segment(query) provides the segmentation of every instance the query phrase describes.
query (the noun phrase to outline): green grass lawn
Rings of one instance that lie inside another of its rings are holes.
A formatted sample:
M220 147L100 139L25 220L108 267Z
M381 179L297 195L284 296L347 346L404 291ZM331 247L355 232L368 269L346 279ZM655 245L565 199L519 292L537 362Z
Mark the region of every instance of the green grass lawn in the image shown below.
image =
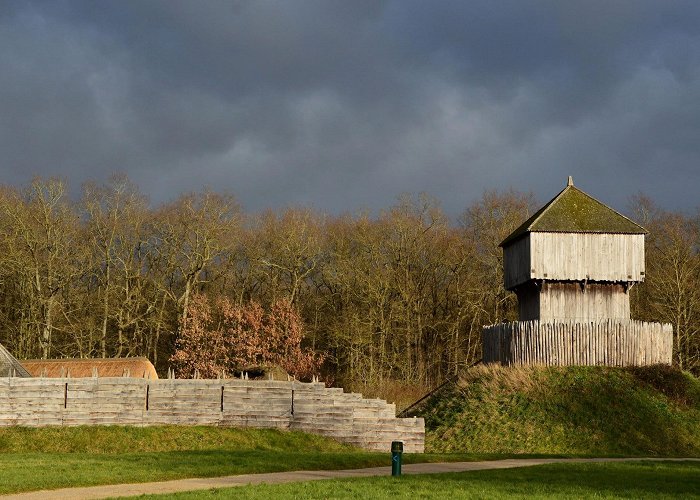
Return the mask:
M161 452L203 450L289 450L334 452L357 451L355 448L323 437L305 433L281 431L273 429L255 429L223 428L207 426L166 426L149 427L117 426L48 427L40 428L14 427L0 428L0 454L37 452L52 453L118 454L144 452Z
M295 470L340 469L390 465L390 453L371 453L325 438L309 434L266 429L233 429L210 427L184 427L170 426L141 428L140 427L103 427L49 428L0 428L0 493L7 493L66 487L155 481L193 477L209 477L238 474ZM504 455L422 454L405 454L405 463L494 459Z
M234 498L246 499L339 498L478 498L482 499L517 498L632 498L637 499L700 498L700 463L694 462L627 462L623 463L554 464L516 469L425 475L405 475L400 478L386 477L305 482L276 485L261 485L167 495L167 497L186 500ZM141 497L146 498L162 498L166 495Z
M195 477L211 477L240 474L303 470L330 470L385 466L391 465L390 454L355 451L334 452L312 451L290 451L283 448L262 450L205 450L111 454L65 453L13 453L0 456L0 494L25 491L108 484L150 482ZM404 454L404 463L463 461L483 460L505 458L503 455L423 454Z

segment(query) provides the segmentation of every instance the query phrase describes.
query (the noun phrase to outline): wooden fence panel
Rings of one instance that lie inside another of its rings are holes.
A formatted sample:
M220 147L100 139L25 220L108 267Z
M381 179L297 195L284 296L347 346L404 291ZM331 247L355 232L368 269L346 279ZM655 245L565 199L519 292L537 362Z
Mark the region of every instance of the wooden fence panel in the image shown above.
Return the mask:
M499 363L505 365L530 365L535 364L555 366L587 365L624 366L641 366L657 364L672 364L673 331L671 324L652 323L633 320L624 321L608 320L597 322L551 322L532 320L519 322L503 323L485 327L482 334L483 358L484 363Z
M327 388L321 383L302 383L295 381L260 381L231 379L207 380L120 378L25 378L3 377L0 381L0 426L152 425L165 424L188 425L213 425L241 427L290 428L327 436L371 450L388 451L392 441L403 440L406 452L424 452L424 422L422 418L396 418L395 406L382 400L363 398L360 394L344 393L343 388Z

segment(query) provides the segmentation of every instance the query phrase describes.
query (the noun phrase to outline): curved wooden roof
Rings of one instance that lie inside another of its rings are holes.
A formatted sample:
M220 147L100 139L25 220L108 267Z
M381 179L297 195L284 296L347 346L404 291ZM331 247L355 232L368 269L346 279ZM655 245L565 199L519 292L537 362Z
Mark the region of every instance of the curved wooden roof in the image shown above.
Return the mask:
M37 377L60 378L69 376L73 378L80 378L93 377L96 373L97 377L120 377L127 376L135 378L159 379L155 368L146 357L135 357L133 358L97 358L75 359L43 359L21 360L22 364L32 376Z

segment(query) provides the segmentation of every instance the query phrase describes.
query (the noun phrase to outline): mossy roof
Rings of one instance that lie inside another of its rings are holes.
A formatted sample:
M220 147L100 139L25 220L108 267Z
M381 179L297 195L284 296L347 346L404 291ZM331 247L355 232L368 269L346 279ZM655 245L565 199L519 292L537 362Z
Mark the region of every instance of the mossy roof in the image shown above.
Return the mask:
M646 234L647 232L644 228L577 188L571 184L545 205L507 237L499 246L506 246L530 232L596 233L627 234Z

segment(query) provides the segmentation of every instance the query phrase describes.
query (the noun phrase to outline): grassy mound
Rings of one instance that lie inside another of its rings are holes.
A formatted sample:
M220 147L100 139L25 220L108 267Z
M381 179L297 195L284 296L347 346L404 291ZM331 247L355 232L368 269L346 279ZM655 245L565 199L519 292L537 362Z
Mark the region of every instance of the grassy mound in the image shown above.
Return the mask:
M638 368L578 367L516 367L480 366L466 371L457 382L445 386L411 413L426 418L426 452L576 454L607 455L700 456L700 380L677 369L665 366Z

